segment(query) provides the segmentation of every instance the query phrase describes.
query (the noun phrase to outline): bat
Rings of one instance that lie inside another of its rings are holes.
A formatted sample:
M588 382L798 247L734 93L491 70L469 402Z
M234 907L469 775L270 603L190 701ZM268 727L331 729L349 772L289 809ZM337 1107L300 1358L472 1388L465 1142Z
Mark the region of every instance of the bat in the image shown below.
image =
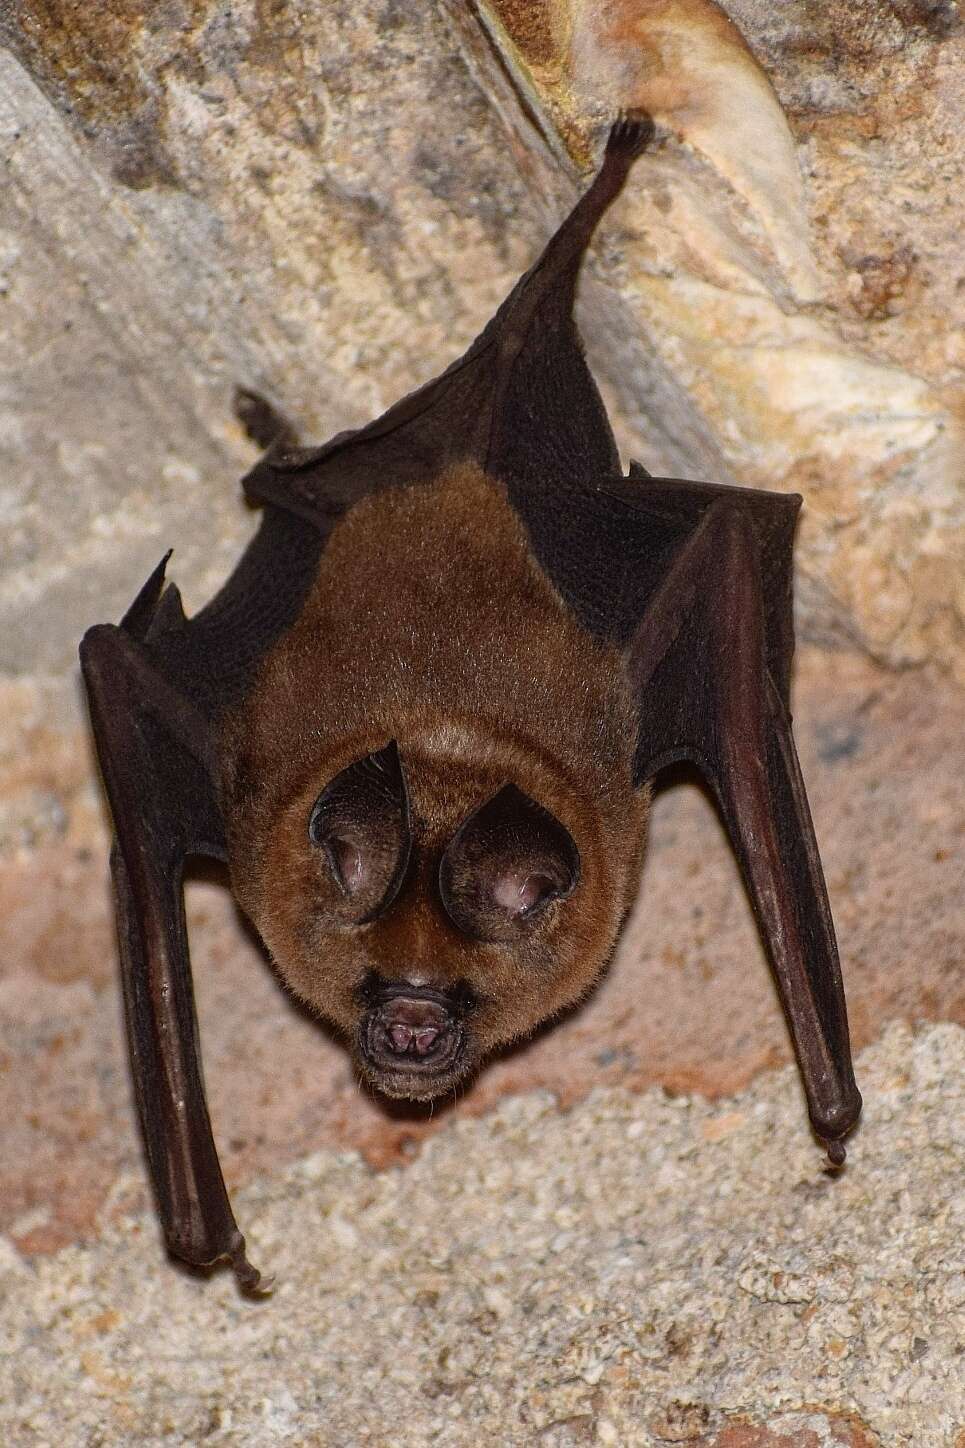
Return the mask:
M832 919L790 725L792 547L799 496L651 476L634 463L626 476L571 313L581 262L596 225L654 132L648 116L631 113L612 125L596 179L464 356L367 426L306 449L268 404L242 394L239 413L267 450L242 485L262 511L259 529L221 592L189 619L161 561L119 624L91 627L80 645L93 729L115 831L112 859L130 1059L147 1157L168 1250L195 1267L230 1262L243 1289L262 1290L226 1193L204 1096L183 901L184 860L197 854L227 861L232 889L293 993L343 1031L362 1079L385 1096L430 1100L469 1077L497 1046L520 1038L585 995L609 961L639 883L653 776L675 760L695 763L712 791L742 870L795 1047L813 1127L837 1165L860 1111Z

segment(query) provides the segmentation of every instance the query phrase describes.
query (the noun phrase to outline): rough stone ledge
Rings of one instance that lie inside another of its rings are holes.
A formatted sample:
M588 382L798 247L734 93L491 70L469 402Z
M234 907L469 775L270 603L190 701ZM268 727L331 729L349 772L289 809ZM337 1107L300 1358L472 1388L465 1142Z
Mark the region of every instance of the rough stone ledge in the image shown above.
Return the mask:
M965 1444L965 1031L947 1023L916 1034L897 1024L859 1058L867 1112L842 1175L830 1175L806 1127L795 1074L783 1069L726 1103L604 1088L566 1114L546 1092L508 1099L483 1120L458 1120L434 1138L410 1167L374 1175L355 1153L320 1152L240 1193L236 1204L256 1263L278 1275L275 1295L260 1305L242 1299L224 1273L206 1281L178 1271L163 1260L153 1219L137 1217L107 1228L98 1242L28 1264L0 1238L0 1439L5 1445L194 1443L261 1444L696 1444L706 1448L860 1448Z

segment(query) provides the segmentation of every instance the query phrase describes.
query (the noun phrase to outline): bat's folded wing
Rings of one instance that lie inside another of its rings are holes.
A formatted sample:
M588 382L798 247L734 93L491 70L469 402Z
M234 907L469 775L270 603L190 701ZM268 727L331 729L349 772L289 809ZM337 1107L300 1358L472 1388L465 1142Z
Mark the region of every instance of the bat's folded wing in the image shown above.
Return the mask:
M198 1267L229 1260L244 1288L257 1290L260 1274L246 1261L244 1240L232 1215L213 1140L203 1087L184 911L182 876L185 858L193 853L225 858L223 828L214 789L208 723L193 704L158 672L139 636L146 631L163 579L163 564L119 628L105 624L91 629L83 639L81 658L101 767L114 818L116 838L112 856L129 1048L143 1134L167 1244L174 1255Z
M824 879L791 730L788 691L793 638L791 616L791 541L799 498L697 484L643 479L612 488L631 518L683 516L689 522L686 540L678 544L627 645L628 670L639 699L638 776L642 782L671 761L688 759L697 765L715 794L748 887L793 1038L815 1131L828 1143L832 1161L843 1160L842 1138L856 1122L862 1103L854 1081L841 972Z

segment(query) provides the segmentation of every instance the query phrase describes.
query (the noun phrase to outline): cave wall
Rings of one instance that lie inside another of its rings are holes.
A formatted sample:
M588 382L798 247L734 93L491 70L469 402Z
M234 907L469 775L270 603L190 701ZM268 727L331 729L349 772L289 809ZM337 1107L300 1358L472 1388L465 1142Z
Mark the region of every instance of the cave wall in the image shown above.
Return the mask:
M0 1224L24 1252L49 1250L87 1231L106 1207L145 1200L120 1037L105 864L107 831L76 672L76 644L89 623L117 619L165 550L190 612L223 579L255 525L236 484L256 453L231 414L236 385L267 393L315 440L366 420L460 354L586 182L614 110L645 104L662 134L601 229L581 292L580 321L625 454L658 471L803 492L796 608L804 647L795 698L799 735L842 944L856 1039L870 1042L888 1019L962 1019L962 595L963 43L954 5L917 3L619 3L269 3L199 0L85 6L72 0L18 0L0 18L0 312L5 320L0 395L0 1059L9 1137ZM488 1073L461 1109L472 1112L535 1082L571 1101L599 1082L723 1093L788 1057L787 1040L733 866L705 803L684 793L660 799L642 901L612 976L585 1012ZM217 886L197 884L188 898L213 1110L231 1183L323 1144L360 1144L374 1163L399 1160L433 1126L391 1120L358 1096L341 1048L291 1009Z

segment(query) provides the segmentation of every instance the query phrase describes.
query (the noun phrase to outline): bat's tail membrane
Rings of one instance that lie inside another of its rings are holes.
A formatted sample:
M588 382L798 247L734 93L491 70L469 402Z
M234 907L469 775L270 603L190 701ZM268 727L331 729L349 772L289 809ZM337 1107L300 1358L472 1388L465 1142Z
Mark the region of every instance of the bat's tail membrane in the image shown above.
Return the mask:
M485 469L507 482L514 503L528 522L533 495L546 486L558 488L591 483L620 473L620 459L603 403L586 362L573 311L582 260L601 219L623 188L635 159L648 147L656 131L648 114L641 112L623 115L611 128L600 168L593 182L551 238L538 260L519 282L476 345L490 339L495 345L494 370L497 382L490 413Z

